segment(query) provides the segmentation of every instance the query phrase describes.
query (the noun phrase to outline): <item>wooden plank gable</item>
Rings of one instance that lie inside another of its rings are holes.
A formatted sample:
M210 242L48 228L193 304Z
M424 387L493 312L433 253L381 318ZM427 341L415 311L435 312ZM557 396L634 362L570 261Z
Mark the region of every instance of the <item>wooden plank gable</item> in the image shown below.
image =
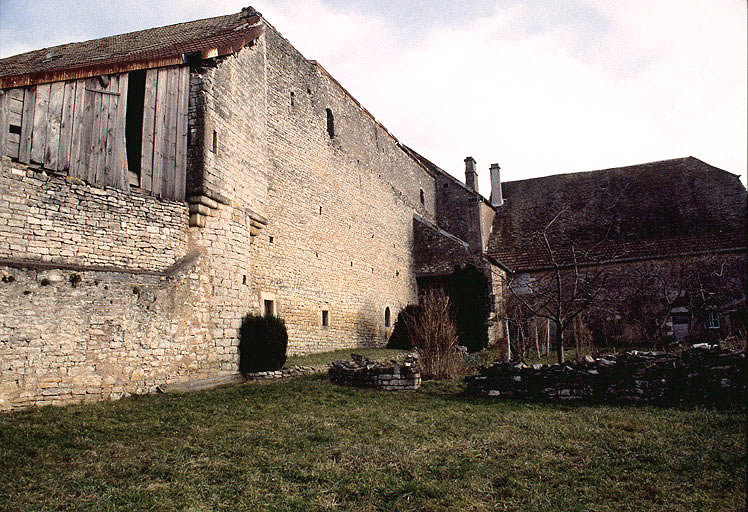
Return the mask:
M127 138L129 75L124 74L56 82L0 91L0 152L25 163L37 164L47 169L62 171L93 184L129 190ZM148 69L138 80L145 80L143 96L132 101L143 101L139 186L160 197L183 200L185 195L190 74L188 66ZM141 91L143 83L132 90Z

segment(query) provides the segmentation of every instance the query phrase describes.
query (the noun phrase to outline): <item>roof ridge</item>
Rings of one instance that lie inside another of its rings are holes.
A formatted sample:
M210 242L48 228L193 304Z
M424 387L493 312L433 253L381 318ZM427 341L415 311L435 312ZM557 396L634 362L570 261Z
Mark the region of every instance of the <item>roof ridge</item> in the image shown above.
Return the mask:
M727 172L713 166L693 156L686 156L688 157L683 157L653 161L623 166L583 171L564 172L516 180L507 180L502 183L517 183L563 176L588 175L595 173L607 172L639 168L644 166L659 165L666 163L670 163L693 160L722 171Z

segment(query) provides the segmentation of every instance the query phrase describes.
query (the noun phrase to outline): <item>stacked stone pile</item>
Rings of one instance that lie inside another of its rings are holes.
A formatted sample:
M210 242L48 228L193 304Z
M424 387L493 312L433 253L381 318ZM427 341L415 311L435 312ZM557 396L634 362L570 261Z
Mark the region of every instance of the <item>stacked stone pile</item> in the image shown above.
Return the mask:
M352 360L341 360L331 363L328 373L329 380L335 384L359 387L368 387L385 390L406 390L413 391L419 389L421 382L420 368L416 358L409 356L400 362L393 360L388 363L371 361L365 357L357 354L352 354Z
M321 372L324 369L308 366L292 366L294 367L273 371L269 371L251 372L244 375L245 380L249 381L254 380L268 380L284 378L304 375Z
M558 400L588 400L614 402L676 403L713 403L720 404L743 403L746 389L745 354L703 345L697 345L681 353L649 352L635 351L596 358L588 356L583 361L563 364L529 366L523 363L498 363L482 369L478 375L467 377L467 391L472 394L492 396Z

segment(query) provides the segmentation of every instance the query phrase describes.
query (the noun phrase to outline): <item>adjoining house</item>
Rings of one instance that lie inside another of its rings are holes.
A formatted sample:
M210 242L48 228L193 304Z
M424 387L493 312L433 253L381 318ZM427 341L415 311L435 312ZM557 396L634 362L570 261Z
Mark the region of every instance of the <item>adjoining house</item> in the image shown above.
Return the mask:
M464 184L400 142L315 61L307 60L253 8L234 14L53 47L0 59L0 358L0 409L101 399L154 390L157 385L234 373L237 369L237 329L246 313L275 314L286 320L292 354L385 343L398 310L418 300L419 288L429 287L458 268L470 265L486 276L489 308L488 341L502 339L502 282L506 272L518 270L517 253L500 249L526 214L512 207L526 202L520 182L500 184L498 166L492 167L493 189L505 192L486 200L477 190L477 163L468 157ZM702 176L706 184L733 183L716 172ZM704 209L722 207L711 201Z
M599 301L608 311L609 325L587 326L605 331L617 341L634 342L647 334L646 327L656 328L654 316L662 322L660 335L671 336L680 342L689 339L711 340L733 334L744 325L735 313L745 301L746 268L746 191L738 177L692 157L683 158L597 171L558 175L501 184L501 207L497 208L487 254L504 264L512 274L526 281L537 279L557 266L568 272L575 268L606 267L606 284ZM605 293L629 298L631 304L605 304ZM549 245L538 243L538 233L548 233ZM626 320L626 312L635 315L638 328Z

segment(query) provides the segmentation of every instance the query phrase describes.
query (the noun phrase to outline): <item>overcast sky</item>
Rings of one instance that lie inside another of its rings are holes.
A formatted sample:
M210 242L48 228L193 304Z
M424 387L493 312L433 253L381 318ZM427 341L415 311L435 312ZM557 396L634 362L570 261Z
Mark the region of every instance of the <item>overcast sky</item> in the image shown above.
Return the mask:
M505 180L613 167L691 155L745 178L748 149L746 0L637 0L469 1L436 3L405 0L315 0L300 2L256 0L253 5L309 59L316 59L334 76L396 137L463 180L464 156L473 156L478 161L481 192L489 194L488 165L498 161ZM190 0L178 1L0 0L0 58L37 48L239 11L250 0Z

